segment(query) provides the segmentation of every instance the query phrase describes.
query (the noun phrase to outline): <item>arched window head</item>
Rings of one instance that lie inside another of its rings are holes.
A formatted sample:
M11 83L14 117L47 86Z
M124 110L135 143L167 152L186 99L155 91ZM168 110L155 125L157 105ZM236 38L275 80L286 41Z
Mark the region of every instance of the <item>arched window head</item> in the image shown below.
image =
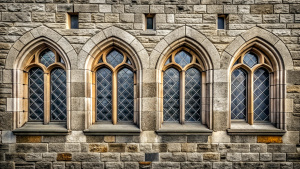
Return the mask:
M28 95L24 97L28 99L28 108L25 107L25 109L28 113L28 121L36 122L37 121L42 121L46 123L57 121L67 121L67 102L66 89L67 91L66 82L66 74L64 62L57 52L52 49L48 48L42 48L32 55L27 62L25 69L25 77L27 77L25 84L28 88Z
M134 104L136 102L135 79L136 78L135 71L135 67L132 63L131 59L128 54L119 49L111 47L98 55L94 62L92 70L95 81L93 87L93 93L95 96L95 106L93 106L93 112L95 112L93 121L96 122L117 124L118 123L134 123L136 118Z
M196 122L201 123L203 114L202 103L203 103L202 88L203 81L202 78L204 75L202 62L193 52L186 48L180 48L171 53L170 56L165 59L162 75L163 77L163 122L177 122L181 123L190 122Z
M272 78L273 72L272 66L268 58L262 53L256 49L251 49L244 52L238 57L234 63L231 69L231 120L233 121L240 120L245 121L250 124L257 122L270 122L270 116L272 115L270 111L271 104L270 97L270 78Z

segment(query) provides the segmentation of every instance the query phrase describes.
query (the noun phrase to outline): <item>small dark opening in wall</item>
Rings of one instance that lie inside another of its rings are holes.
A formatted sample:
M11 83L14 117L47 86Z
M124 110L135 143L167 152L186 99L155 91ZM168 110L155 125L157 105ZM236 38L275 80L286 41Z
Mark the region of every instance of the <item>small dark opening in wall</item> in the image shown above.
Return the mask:
M152 14L148 14L144 16L146 16L146 29L152 29L152 31L155 27L155 22L154 24L155 21L154 16L156 16Z
M217 26L218 24L218 29L226 29L227 25L227 15L218 15Z
M79 28L78 19L78 13L68 13L68 28L71 29L78 29Z

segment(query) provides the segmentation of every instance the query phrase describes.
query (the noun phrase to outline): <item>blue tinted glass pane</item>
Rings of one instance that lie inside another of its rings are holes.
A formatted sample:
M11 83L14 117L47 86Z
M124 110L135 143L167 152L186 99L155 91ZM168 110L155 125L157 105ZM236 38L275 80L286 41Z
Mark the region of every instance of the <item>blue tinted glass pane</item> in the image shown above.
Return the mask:
M51 111L51 121L65 121L67 118L67 113L66 98L67 100L66 93L66 72L62 69L58 68L51 71L51 107L50 105Z
M134 105L134 73L130 70L126 68L123 68L122 70L118 72L118 121L133 121Z
M225 18L223 17L218 17L218 29L225 29Z
M238 69L234 71L231 76L231 119L246 119L246 81L247 75L242 69Z
M53 52L50 50L48 49L44 51L40 54L40 62L46 66L47 67L53 63L55 62L55 56Z
M265 69L259 68L254 74L254 109L254 121L269 121L269 73Z
M188 53L184 51L181 51L175 55L175 62L179 64L182 68L186 66L187 64L191 63L191 61L192 57Z
M185 80L185 120L188 121L200 121L201 119L201 74L198 70L194 68L191 68L186 71Z
M42 69L38 68L32 68L29 72L29 121L43 121L44 117L44 73Z
M164 121L179 121L180 113L180 80L179 71L173 68L169 68L164 72L163 83L163 114Z
M244 63L245 64L251 68L257 64L258 64L258 60L257 56L251 53L247 53L244 57L243 61Z
M71 29L78 29L79 28L78 23L78 15L72 15L70 16L71 20Z
M108 63L112 65L114 67L115 67L122 62L124 58L122 54L115 50L114 50L108 54L106 58L107 62Z
M100 121L111 121L112 115L112 74L110 70L106 68L102 68L98 70L96 74L97 86L97 120Z
M151 17L147 17L147 29L153 29L153 18Z

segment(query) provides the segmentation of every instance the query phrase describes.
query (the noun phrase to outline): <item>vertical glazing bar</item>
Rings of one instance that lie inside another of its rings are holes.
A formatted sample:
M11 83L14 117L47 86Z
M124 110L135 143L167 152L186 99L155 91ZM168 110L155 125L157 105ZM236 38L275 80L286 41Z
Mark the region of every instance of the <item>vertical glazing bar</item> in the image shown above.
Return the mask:
M184 70L180 72L180 80L179 78L180 82L180 106L179 104L180 112L180 123L183 124L184 124L185 120L185 105L184 107L185 103L185 72Z
M112 81L112 121L114 125L117 124L117 98L118 100L117 93L117 72L113 72Z

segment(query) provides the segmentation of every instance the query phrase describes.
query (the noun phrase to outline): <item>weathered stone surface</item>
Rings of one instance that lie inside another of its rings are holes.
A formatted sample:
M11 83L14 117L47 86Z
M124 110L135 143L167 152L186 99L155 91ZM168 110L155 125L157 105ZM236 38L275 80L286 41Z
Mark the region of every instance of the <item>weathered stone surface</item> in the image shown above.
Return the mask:
M71 161L72 159L72 154L70 153L58 153L57 156L57 161Z
M257 142L260 143L282 143L282 136L257 136Z
M99 153L103 152L107 152L108 150L108 145L106 144L89 144L89 151L92 152L99 152Z
M41 143L42 139L42 136L17 136L16 139L17 143Z
M72 156L73 156L72 159L74 161L78 161L78 162L82 161L91 162L99 162L100 160L100 154L98 153L73 153Z
M22 22L26 22L31 21L31 13L27 12L13 12L15 13L7 12L2 12L2 20L5 21L10 21L15 22L17 21Z
M40 153L47 152L48 148L47 144L43 143L21 143L23 144L18 144L14 145L16 146L16 152L25 153Z
M110 144L109 145L109 152L125 152L125 148L126 144L122 143L124 144L118 143L112 143Z

